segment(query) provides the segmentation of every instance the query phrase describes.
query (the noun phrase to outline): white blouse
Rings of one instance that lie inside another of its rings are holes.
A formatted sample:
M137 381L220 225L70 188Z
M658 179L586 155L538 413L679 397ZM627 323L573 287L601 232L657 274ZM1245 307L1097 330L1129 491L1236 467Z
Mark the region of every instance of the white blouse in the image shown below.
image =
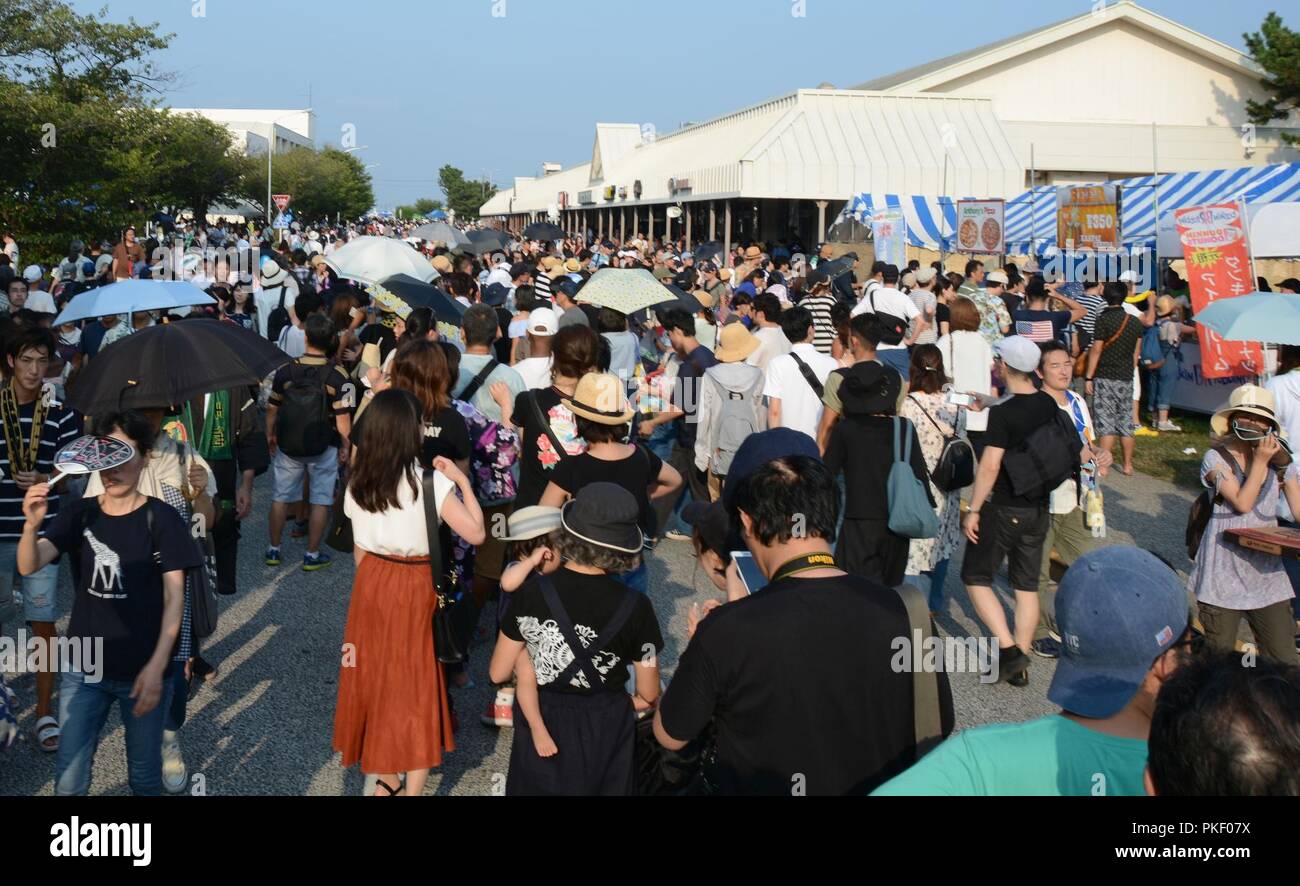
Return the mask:
M352 497L350 487L345 494L344 512L351 519L354 542L356 546L368 552L389 556L404 557L428 556L429 550L423 500L422 468L416 465L416 476L420 481L417 491L412 492L409 482L404 477L398 486L399 507L373 513L363 510ZM456 484L436 470L432 481L436 499L436 509L440 519L444 501Z

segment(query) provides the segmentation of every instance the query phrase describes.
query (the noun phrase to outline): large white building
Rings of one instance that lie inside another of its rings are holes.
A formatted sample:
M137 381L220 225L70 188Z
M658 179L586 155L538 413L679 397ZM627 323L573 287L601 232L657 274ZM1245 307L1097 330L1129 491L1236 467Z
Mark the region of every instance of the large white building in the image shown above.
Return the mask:
M481 207L481 214L514 229L547 215L561 217L564 228L614 236L670 234L698 241L798 237L811 246L851 196L866 192L933 197L1016 197L1033 184L1097 181L1156 172L1176 172L1299 161L1300 152L1283 145L1278 127L1249 127L1244 102L1264 97L1261 70L1242 52L1124 0L1072 19L845 89L804 89L658 138L631 124L597 124L591 161L537 178L520 178ZM683 211L675 220L666 216L674 205Z
M174 108L172 112L180 114L197 114L225 126L235 138L237 144L249 155L265 154L268 145L274 139L274 153L281 153L296 147L315 148L315 126L314 115L310 110L274 109L188 109Z

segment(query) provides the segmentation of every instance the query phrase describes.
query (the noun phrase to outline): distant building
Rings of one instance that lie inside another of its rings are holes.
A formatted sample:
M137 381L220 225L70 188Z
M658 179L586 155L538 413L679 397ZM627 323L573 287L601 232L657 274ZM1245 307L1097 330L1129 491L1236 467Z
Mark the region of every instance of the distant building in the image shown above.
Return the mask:
M174 113L194 113L226 126L235 138L238 145L249 155L264 154L273 137L275 153L281 153L296 147L315 148L315 128L314 115L310 110L276 109L195 109L173 108Z

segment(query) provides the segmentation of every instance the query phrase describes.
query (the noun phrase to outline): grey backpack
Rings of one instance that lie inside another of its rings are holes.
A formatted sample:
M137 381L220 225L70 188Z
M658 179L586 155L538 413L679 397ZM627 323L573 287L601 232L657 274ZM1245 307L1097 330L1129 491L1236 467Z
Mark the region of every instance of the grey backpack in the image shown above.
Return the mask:
M713 442L710 457L710 469L715 475L726 476L736 452L749 436L759 430L752 391L752 383L739 390L732 390L725 386L712 374L705 375L718 389L721 405L714 419L716 431L712 436Z

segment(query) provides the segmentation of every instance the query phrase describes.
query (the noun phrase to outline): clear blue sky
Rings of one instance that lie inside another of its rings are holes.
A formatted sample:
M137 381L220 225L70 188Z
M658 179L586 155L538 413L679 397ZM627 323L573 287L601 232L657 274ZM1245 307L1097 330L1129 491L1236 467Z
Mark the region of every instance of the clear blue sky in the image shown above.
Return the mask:
M947 0L804 0L805 18L791 16L796 0L270 0L207 0L204 18L191 14L200 0L107 0L109 19L155 22L176 37L158 62L181 77L164 101L176 107L307 107L309 91L316 114L318 144L339 143L342 126L354 123L365 162L373 165L377 203L382 208L438 194L436 170L446 162L505 186L517 175L538 175L543 159L571 165L589 160L596 122L652 123L662 133L800 88L830 82L840 88L1083 13L1093 0L998 0L982 3ZM1145 0L1144 6L1235 47L1243 47L1242 32L1257 30L1268 10L1286 8L1279 0ZM72 0L80 12L94 12L106 0ZM1133 60L1135 89L1141 89L1141 60Z

